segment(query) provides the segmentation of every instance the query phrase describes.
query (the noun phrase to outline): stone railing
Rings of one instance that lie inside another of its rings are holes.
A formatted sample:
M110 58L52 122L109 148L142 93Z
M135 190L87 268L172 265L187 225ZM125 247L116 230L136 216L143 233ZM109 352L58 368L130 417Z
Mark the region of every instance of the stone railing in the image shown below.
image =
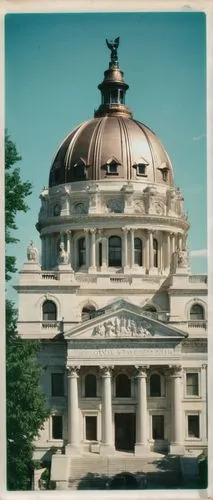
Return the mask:
M60 279L60 276L58 272L49 271L45 271L41 273L41 278L45 280L56 280Z
M189 278L189 282L192 283L203 283L207 284L208 280L208 278L207 274L197 274L193 275L190 275Z
M50 329L60 331L62 331L63 327L62 329L63 322L55 320L43 320L41 323L41 328L44 329Z
M201 328L206 329L207 327L207 321L205 320L191 320L189 321L188 322L188 327L191 328Z
M187 331L192 330L203 330L203 331L207 329L208 322L205 320L198 320L190 321L192 320L187 320L185 321L173 321L169 322L171 326L173 326L178 329L181 330Z
M130 283L132 282L132 278L130 277L115 277L117 276L113 277L115 276L109 278L110 280L110 282L115 283Z

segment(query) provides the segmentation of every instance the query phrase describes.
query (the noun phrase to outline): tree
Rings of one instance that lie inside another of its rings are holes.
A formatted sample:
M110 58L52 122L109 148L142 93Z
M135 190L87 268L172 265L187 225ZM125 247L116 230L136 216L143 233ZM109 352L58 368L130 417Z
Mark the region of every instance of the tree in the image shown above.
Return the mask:
M29 181L23 182L21 179L20 168L13 166L22 159L18 153L15 145L6 132L5 139L5 238L6 244L15 243L19 240L13 236L13 231L17 230L16 221L16 216L17 212L25 212L29 209L24 198L31 194L32 190L32 186ZM16 272L15 263L16 260L14 256L10 256L6 255L6 279L9 280L12 273Z
M32 340L24 340L19 337L17 331L17 312L13 302L6 300L6 359L7 411L7 485L9 490L26 490L31 488L31 477L33 460L34 440L49 413L44 396L39 386L42 369L38 364L37 357L41 342ZM26 212L28 208L24 197L31 195L31 182L22 182L20 171L15 165L21 158L18 154L15 144L11 140L6 133L5 144L5 200L6 244L19 241L12 235L16 228L16 216L19 211ZM6 256L6 280L9 280L15 271L16 258L12 256Z

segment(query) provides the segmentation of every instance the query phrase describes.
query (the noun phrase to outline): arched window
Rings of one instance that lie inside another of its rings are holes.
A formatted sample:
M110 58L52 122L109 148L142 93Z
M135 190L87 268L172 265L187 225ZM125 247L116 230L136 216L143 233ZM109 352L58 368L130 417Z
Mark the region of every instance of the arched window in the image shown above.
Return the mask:
M131 397L131 379L125 374L118 374L116 378L116 397L127 397L127 398Z
M142 266L143 264L143 253L142 240L139 238L135 238L134 241L134 263L139 266Z
M198 304L193 304L190 310L190 320L194 321L195 320L204 320L204 309L202 305Z
M85 397L96 397L97 395L97 380L95 375L93 374L87 374L85 377Z
M83 237L78 240L78 260L79 266L82 266L86 264L86 249L85 238Z
M148 304L143 307L143 311L145 314L146 315L153 318L157 318L157 311L155 306L151 304Z
M153 266L156 268L158 268L158 243L156 239L153 239Z
M161 378L159 374L152 374L150 377L150 396L153 397L160 397L161 395Z
M43 303L42 309L42 313L43 321L53 321L57 319L57 309L56 305L53 301L47 300Z
M121 238L117 236L111 236L109 239L109 266L112 267L121 267L122 263L122 251Z
M95 308L93 305L87 304L89 305L84 306L82 310L82 321L86 321L94 317L94 313L96 309Z

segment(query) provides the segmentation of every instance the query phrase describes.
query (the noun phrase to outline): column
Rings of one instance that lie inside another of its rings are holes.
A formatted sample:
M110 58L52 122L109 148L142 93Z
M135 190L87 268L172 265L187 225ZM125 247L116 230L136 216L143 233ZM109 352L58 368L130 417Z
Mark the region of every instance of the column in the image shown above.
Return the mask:
M44 269L47 270L48 268L47 252L47 235L45 234L43 238L44 238Z
M175 233L171 233L171 241L172 239L171 244L171 251L172 255L173 255L176 249L176 237Z
M162 232L160 233L159 244L160 246L159 251L159 255L160 263L159 261L160 266L159 266L162 273L164 269L163 251L164 249L164 233Z
M146 239L145 244L145 262L146 272L148 273L150 265L149 254L149 231L147 230L145 230Z
M89 270L90 272L94 272L97 270L96 267L96 229L92 229L90 230L91 236L91 249L90 262L90 266Z
M125 227L126 228L122 228L123 233L122 244L122 264L123 270L124 272L128 270L129 269L128 256L128 233L129 229Z
M89 267L90 257L90 240L89 229L84 229L86 244L86 269L90 268Z
M178 242L177 246L181 251L183 248L183 238L181 233L178 233Z
M102 436L100 450L100 454L109 455L115 451L113 440L112 425L112 406L111 383L111 377L112 367L106 366L101 367L102 383Z
M207 373L207 364L203 364L201 370L201 396L203 399L203 408L201 418L201 436L205 444L206 442L207 444L208 434L208 394Z
M134 238L135 234L134 229L131 228L130 231L130 235L131 241L130 245L131 253L131 257L130 264L133 269L134 265Z
M170 269L171 261L171 251L170 246L171 248L170 241L170 234L168 231L167 236L167 268Z
M136 434L135 455L141 456L146 455L149 449L149 446L147 440L148 436L147 423L148 425L147 418L147 390L146 386L147 370L148 366L139 366L141 367L136 367L137 371L137 402L136 425Z
M68 369L68 402L67 406L68 412L68 443L66 447L66 454L77 455L80 453L79 425L79 418L78 395L78 376L79 366L69 366Z
M45 268L45 239L43 235L39 236L41 237L41 265L44 270Z
M149 232L149 269L152 269L153 267L153 232L151 229Z
M108 267L108 241L107 237L103 236L102 239L102 264L101 269L104 273L107 269Z
M183 431L184 425L182 407L182 366L175 366L171 367L171 371L172 389L172 414L171 416L173 424L172 435L172 441L170 445L170 453L173 454L180 455L184 453L183 438L184 440Z

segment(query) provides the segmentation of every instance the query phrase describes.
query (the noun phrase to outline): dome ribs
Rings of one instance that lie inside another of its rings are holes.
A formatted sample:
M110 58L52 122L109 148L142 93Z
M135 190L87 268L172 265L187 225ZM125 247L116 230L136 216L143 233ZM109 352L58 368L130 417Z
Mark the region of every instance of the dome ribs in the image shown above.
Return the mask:
M86 121L81 124L72 138L72 139L67 149L67 151L65 157L65 173L68 169L69 172L74 165L72 163L72 158L75 145L77 140L80 136L82 132L85 128L89 122L90 121ZM79 157L77 160L77 162L80 158L82 153L83 152L79 151ZM71 176L72 178L72 172L70 172L70 173L68 176L70 182L70 174Z
M85 121L69 134L60 147L55 157L50 174L50 187L61 184L72 182L89 180L94 181L107 179L108 182L114 182L115 178L107 170L106 165L110 158L115 158L120 165L116 173L116 180L120 179L141 181L150 183L150 182L169 186L173 186L173 173L171 163L166 151L156 135L147 127L142 123L126 116L116 115L113 114ZM140 159L145 159L145 163L148 164L145 177L139 170L138 164L141 163ZM168 175L164 175L162 164L167 165ZM86 168L82 168L82 158ZM57 170L57 177L53 172Z
M127 180L130 180L131 178L131 159L130 134L128 134L128 129L126 124L126 120L122 118L123 119L118 119L119 121L120 127L123 132L123 135L125 140L125 144L126 162L126 174ZM121 142L122 140L122 134L121 136ZM124 149L123 147L122 150ZM125 164L124 167L125 169Z
M100 167L101 153L101 149L103 137L103 135L102 131L105 125L105 118L107 117L103 117L100 121L99 119L92 136L91 143L92 145L94 142L94 149L92 161L93 169L92 179L99 180L101 176L101 174L98 167Z
M147 132L145 132L144 128L141 122L135 121L135 122L142 131L146 138L147 142L149 146L151 156L152 160L153 177L153 181L156 182L155 167L155 154L153 150L152 145Z

